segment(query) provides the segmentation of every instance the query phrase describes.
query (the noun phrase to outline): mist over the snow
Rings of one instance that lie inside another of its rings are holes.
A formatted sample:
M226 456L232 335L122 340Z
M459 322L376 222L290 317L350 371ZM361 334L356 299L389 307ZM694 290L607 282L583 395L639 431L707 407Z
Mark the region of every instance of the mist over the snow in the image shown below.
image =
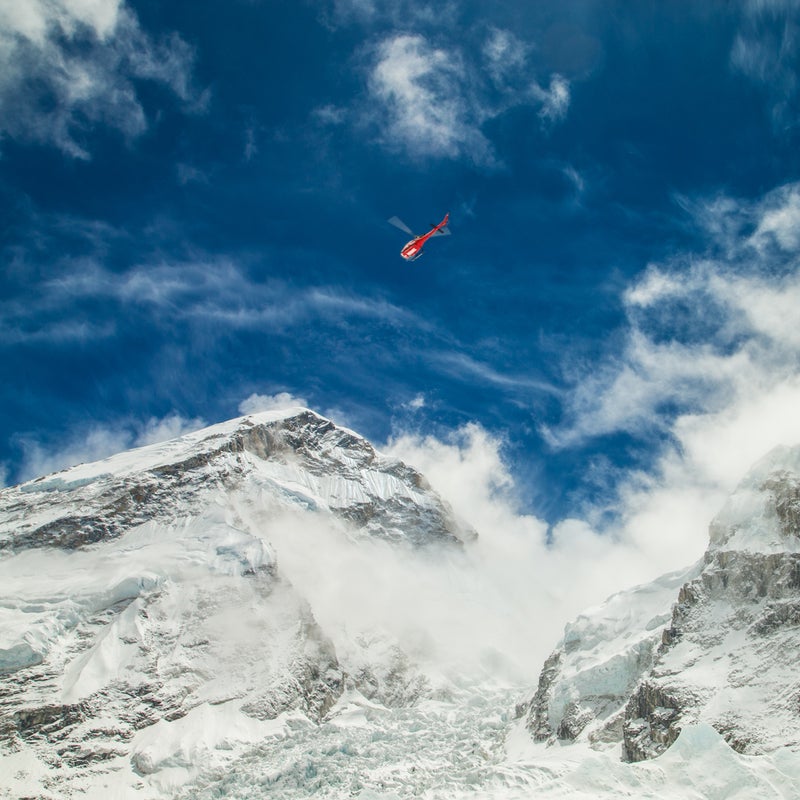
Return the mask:
M729 199L684 204L694 224L706 231L713 243L703 261L687 254L662 264L651 264L619 294L627 317L617 342L589 372L572 367L572 385L562 393L564 413L560 426L539 426L553 453L580 452L581 445L621 431L636 438L657 435L648 466L625 472L609 466L608 493L591 504L581 503L569 518L544 521L521 494L523 482L505 455L505 444L516 436L512 429L500 436L477 423L465 424L438 439L396 421L393 437L380 449L418 468L461 518L479 533L461 555L431 560L392 551L378 542L357 545L309 519L285 518L269 525L283 570L314 599L314 614L336 624L359 628L385 627L404 647L432 661L476 672L495 664L498 673L529 681L571 617L615 591L694 563L707 547L709 522L750 466L773 447L800 440L800 380L797 376L800 348L792 311L800 294L796 264L797 185L787 185L748 205ZM49 446L31 436L19 435L26 477L186 433L203 424L174 412L159 419L73 429ZM240 414L307 404L306 398L285 390L274 394L252 392L238 404ZM410 419L426 409L427 397L421 391L405 406ZM327 413L358 431L358 419L346 409ZM560 486L541 486L540 492L560 492ZM565 368L570 366L570 352L563 353Z

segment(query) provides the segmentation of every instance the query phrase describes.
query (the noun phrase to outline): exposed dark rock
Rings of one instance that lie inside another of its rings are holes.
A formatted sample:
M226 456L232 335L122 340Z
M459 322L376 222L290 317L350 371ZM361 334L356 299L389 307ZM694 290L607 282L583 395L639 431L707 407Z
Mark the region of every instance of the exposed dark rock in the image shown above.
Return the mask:
M630 700L625 710L625 721L623 725L623 760L634 762L652 758L664 752L677 738L680 732L680 720L684 703L658 686L648 681L640 683Z
M555 733L550 724L548 707L552 693L552 687L554 680L558 677L562 654L560 650L555 650L547 659L544 664L539 678L537 690L530 704L526 725L535 741L548 741Z
M82 704L74 705L49 705L26 709L20 709L12 713L12 719L17 732L24 739L36 737L41 738L51 742L63 739L70 728L83 721L86 717L86 707Z
M682 587L670 624L663 634L659 659L671 658L670 663L684 664L683 659L697 660L712 648L723 646L728 637L738 631L745 631L748 637L731 656L727 674L723 678L730 688L759 686L763 677L757 673L768 663L756 654L775 635L800 625L800 599L797 580L800 567L800 553L763 553L711 550L706 554L704 569L698 578ZM678 673L662 672L658 661L654 670L640 685L626 708L623 745L626 758L633 761L654 757L664 751L679 735L683 713L691 710L690 719L698 718L707 701L706 694L693 692ZM760 734L750 730L746 717L730 711L723 717L709 720L734 748L741 752L761 750ZM682 654L677 662L669 655L675 647ZM781 660L780 650L770 660ZM775 696L764 701L778 703ZM754 655L747 657L748 647Z
M369 699L380 703L388 707L401 707L413 705L430 691L429 681L416 670L404 652L395 646L388 664L376 665L363 665L353 676L348 679L348 683Z
M789 626L800 626L800 601L793 601L777 602L768 604L761 616L752 624L748 631L752 636L765 636L779 628Z
M559 724L556 734L559 740L574 740L595 717L595 715L591 709L582 706L577 700L568 704Z
M780 471L772 474L762 485L762 490L769 492L772 496L772 500L784 536L800 536L800 482L795 475L786 471Z

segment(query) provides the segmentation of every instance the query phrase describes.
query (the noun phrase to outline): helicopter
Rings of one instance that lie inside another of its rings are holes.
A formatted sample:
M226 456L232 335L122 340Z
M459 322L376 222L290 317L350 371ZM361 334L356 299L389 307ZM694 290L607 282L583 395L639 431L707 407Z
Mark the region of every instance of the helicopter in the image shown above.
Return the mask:
M401 257L407 261L414 261L422 255L423 248L428 239L435 236L450 235L450 231L447 228L449 217L449 211L438 225L432 224L431 230L425 234L419 235L414 234L410 228L401 220L395 216L389 219L388 222L403 231L414 237L404 246L400 252Z

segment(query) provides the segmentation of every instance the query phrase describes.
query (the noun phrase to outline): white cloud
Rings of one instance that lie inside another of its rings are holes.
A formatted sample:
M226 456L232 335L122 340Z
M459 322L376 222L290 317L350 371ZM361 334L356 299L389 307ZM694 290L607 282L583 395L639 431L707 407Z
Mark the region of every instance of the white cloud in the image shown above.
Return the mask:
M133 80L146 79L165 85L187 106L199 107L203 100L193 89L191 81L192 54L187 44L176 35L162 41L156 41L143 31L134 12L120 0L0 0L0 134L24 141L56 146L71 157L89 158L85 139L94 124L102 123L117 130L129 139L139 136L148 126L145 112Z
M18 344L49 344L56 343L65 344L72 343L95 342L112 337L116 332L116 326L112 321L102 322L76 319L47 321L34 321L34 325L20 325L15 321L2 318L4 312L0 311L0 346L8 347ZM18 311L19 317L29 318L28 309Z
M414 411L420 410L426 406L426 399L424 393L419 393L411 399L411 400L404 404L405 408Z
M780 127L796 124L796 114L793 110L800 85L798 81L796 63L800 45L800 7L795 0L748 0L744 5L744 12L741 27L735 38L731 51L730 60L732 68L762 88L769 99L773 121Z
M680 196L676 197L676 202L691 218L696 227L707 236L716 256L733 263L742 260L746 249L750 250L749 256L764 262L768 259L773 265L797 258L800 247L800 235L796 232L800 221L800 183L790 183L772 190L756 200L745 200L723 195L695 200Z
M44 475L76 464L98 460L130 448L132 441L131 433L128 429L93 426L79 432L74 432L65 439L53 446L46 445L23 434L17 436L14 441L21 449L23 454L19 478L23 481Z
M388 148L405 152L414 158L466 158L484 167L497 165L496 154L483 129L485 123L512 108L527 105L538 107L543 126L549 127L566 117L570 100L569 82L559 75L552 75L547 89L534 82L531 86L527 55L530 47L508 30L492 29L480 48L475 49L458 43L433 44L422 34L396 34L381 41L373 50L368 82L371 102L365 116L369 124L377 126L381 142Z
M323 127L342 125L348 117L348 110L343 107L330 104L326 104L317 108L312 112L312 116L315 121Z
M800 352L800 330L796 324L798 304L800 300L800 276L792 274L779 278L725 276L713 273L708 276L713 294L725 307L732 318L744 320L738 332L750 337L745 348L750 353L755 366L759 364L772 373L778 369L782 359L790 369Z
M774 206L764 209L755 231L750 238L750 243L762 252L769 243L774 242L785 251L797 251L800 246L800 188L796 185L791 185L772 199L779 201Z
M378 6L375 0L333 0L334 12L334 17L341 22L344 22L352 19L367 20L372 19L378 12Z
M379 23L396 28L409 29L441 25L454 18L458 11L458 3L453 0L440 0L436 4L421 3L416 0L332 0L332 13L326 16L327 22L335 27L339 25L358 24L374 25Z
M800 444L800 415L796 412L800 407L800 375L792 375L769 386L757 387L719 411L712 414L683 416L676 421L675 429L686 461L697 465L698 471L711 483L726 487L734 486L755 462L776 446Z
M255 128L252 126L248 126L245 131L245 143L243 155L245 161L249 162L258 154L259 150L257 143L257 136Z
M458 54L431 46L423 36L402 34L383 41L377 49L377 60L370 76L370 90L373 98L382 105L386 112L384 139L389 145L400 145L412 155L455 158L464 153L481 164L491 160L490 147L480 128L480 118L464 93L464 67Z
M176 170L179 183L184 186L190 183L208 184L209 180L208 173L190 164L179 162L176 166Z
M574 368L571 390L565 393L564 424L544 433L554 447L569 448L581 446L594 437L621 432L660 443L647 472L626 475L605 508L585 508L588 523L599 524L604 510L615 511L614 536L665 569L678 567L699 555L706 543L706 526L725 498L754 463L775 446L800 444L800 340L796 310L800 305L800 240L793 235L792 224L798 205L798 186L788 185L769 193L758 202L742 203L726 198L686 206L698 211L698 223L709 232L711 254L697 260L691 253L662 265L652 265L621 296L629 319L620 346L592 365Z
M635 434L658 427L667 434L684 415L699 415L704 419L752 404L788 386L800 361L800 331L795 323L800 305L800 239L794 226L800 222L800 187L792 183L769 193L756 202L737 202L727 197L685 206L696 213L699 225L711 235L711 254L699 259L690 254L663 265L651 265L621 296L629 319L621 348L587 371L577 369L567 406L567 425L545 432L554 446L572 446L587 438L625 430ZM670 415L661 411L667 404L676 410ZM795 429L786 419L787 432Z
M419 469L459 516L473 524L480 538L466 549L466 567L458 579L469 587L469 598L486 607L481 613L451 611L456 621L467 617L473 650L482 642L490 641L511 663L522 664L532 675L561 635L564 624L586 607L603 601L612 592L663 573L674 563L682 566L699 556L698 542L683 543L680 533L667 532L667 526L684 522L682 514L656 518L657 503L642 506L641 523L648 513L655 524L645 536L637 537L635 524L612 535L598 535L586 521L566 518L549 531L546 523L532 515L521 513L512 477L502 457L503 443L475 424L465 426L446 440L401 434L383 449ZM519 636L519 630L535 630L536 636ZM674 551L663 557L671 542Z
M511 473L502 456L503 443L476 424L468 425L445 440L400 433L383 450L416 466L462 518L475 525L481 537L468 554L475 564L474 591L490 598L515 625L535 624L547 650L556 641L565 622L588 605L598 603L612 592L685 567L700 558L708 543L708 526L727 496L750 467L777 443L800 443L800 375L772 374L774 380L760 383L770 369L750 371L724 403L707 404L699 413L678 415L669 429L672 440L655 458L649 472L629 472L616 485L616 496L582 510L583 516L555 521L551 528L531 514L522 513ZM653 398L671 391L668 376L663 383L651 373L640 390L647 408L658 404ZM602 397L598 407L585 410L605 419L595 427L604 427L615 413L618 424L627 424L624 415L609 411L613 400ZM655 355L657 362L680 372L672 356ZM523 661L526 654L506 643L506 652ZM692 374L709 367L701 363L685 367ZM625 402L624 393L614 388L613 401ZM612 524L603 516L610 508L615 512ZM632 414L640 415L634 398ZM736 371L726 364L727 376ZM694 353L684 354L690 362Z
M660 412L666 404L678 404L691 409L719 401L720 395L727 395L750 371L750 363L746 354L720 355L708 344L688 345L673 341L666 343L654 342L634 325L630 331L622 353L594 366L588 374L581 373L571 393L565 392L570 423L558 429L543 428L543 432L552 446L560 448L578 445L586 439L622 431L637 434L652 433L654 429L663 431L669 423Z
M315 319L325 320L333 324L358 318L379 320L381 324L408 329L432 330L428 321L380 297L360 295L337 287L321 286L297 289L279 281L260 282L249 278L245 264L226 258L208 257L190 261L143 263L120 275L105 268L98 258L66 259L48 266L46 276L29 296L0 300L0 346L21 342L66 342L114 335L118 327L111 312L107 321L96 319L96 312L81 319L82 303L103 298L110 313L114 304L144 311L159 310L158 318L200 324L215 323L230 329L283 329Z
M548 89L544 89L537 84L532 87L532 95L541 103L539 114L544 121L550 124L561 121L566 117L571 98L569 82L561 76L556 74L551 79Z
M44 0L29 0L25 3L19 3L12 0L1 0L0 5L0 22L4 31L16 33L39 45L44 44L51 33L50 29L55 23L68 35L73 34L76 28L83 26L90 28L101 41L109 37L118 23L121 11L120 0L55 0L51 2Z
M483 55L489 72L496 84L502 84L507 77L513 76L524 68L530 47L511 32L503 29L493 28L483 46Z
M571 165L567 165L562 168L562 172L572 185L577 195L581 195L585 190L586 186L586 182L582 175Z
M241 414L245 415L254 414L265 411L284 409L299 407L307 408L309 403L303 398L297 397L287 392L282 392L272 395L261 395L254 393L240 403L238 409Z
M684 293L686 289L685 275L683 281L678 275L670 275L660 270L653 264L634 285L626 288L623 295L626 305L631 307L638 306L644 308L653 305L658 301Z
M526 375L512 375L499 372L490 365L477 360L466 353L453 350L441 352L433 352L426 355L427 360L435 367L452 376L468 380L472 383L478 382L506 389L527 391L557 395L559 391L551 384Z
M180 437L193 431L200 429L206 425L205 421L200 418L187 419L175 411L162 418L151 417L140 427L134 441L134 446L142 446L161 442Z

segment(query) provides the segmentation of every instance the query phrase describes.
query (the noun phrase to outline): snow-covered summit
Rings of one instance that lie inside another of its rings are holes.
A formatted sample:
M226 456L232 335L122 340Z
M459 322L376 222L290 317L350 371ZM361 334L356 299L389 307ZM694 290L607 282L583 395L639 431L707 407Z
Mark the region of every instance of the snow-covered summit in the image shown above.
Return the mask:
M246 417L0 491L0 798L255 798L427 796L472 798L573 797L683 797L688 784L701 796L727 796L744 785L753 797L794 798L799 773L796 746L799 554L792 550L796 469L787 457L739 488L752 497L715 521L721 533L703 560L690 569L620 593L576 618L547 664L525 721L513 720L518 689L496 678L501 665L472 614L483 599L465 540L470 535L414 469L379 454L366 440L303 408ZM756 508L769 525L751 524L748 551L729 548L751 520L746 508ZM471 639L468 651L450 634L458 623ZM738 755L725 742L746 753L770 750L761 760ZM537 636L534 625L519 625L518 636ZM661 752L674 742L662 759L626 764Z
M732 550L765 553L800 552L800 447L781 446L774 449L752 468L715 518L710 527L711 548L715 550Z
M367 440L304 408L245 416L168 441L78 466L0 491L0 773L11 768L3 759L8 752L27 794L64 796L115 775L128 791L132 785L161 786L168 796L209 766L211 754L230 759L252 743L286 735L287 726L317 724L347 691L380 703L411 703L427 685L394 630L380 625L363 600L345 598L351 574L378 558L437 559L441 553L461 553L463 541L473 536L415 469L378 453Z
M217 496L235 493L259 494L272 507L298 508L332 514L365 533L420 545L442 540L455 541L475 534L457 523L450 508L432 492L422 475L403 463L380 455L367 440L306 409L298 408L249 415L190 433L171 441L142 447L93 463L80 465L0 491L0 549L51 546L74 548L120 535L126 530L151 520L174 521Z

